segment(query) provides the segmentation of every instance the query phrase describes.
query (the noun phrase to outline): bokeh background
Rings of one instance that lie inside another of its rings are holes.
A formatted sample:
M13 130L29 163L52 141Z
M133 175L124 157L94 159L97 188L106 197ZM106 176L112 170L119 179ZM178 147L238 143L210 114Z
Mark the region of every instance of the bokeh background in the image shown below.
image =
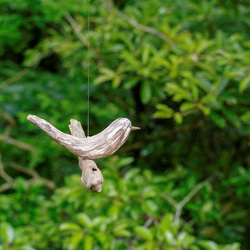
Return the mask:
M152 249L229 250L250 249L249 234L250 203L249 146L250 116L249 108L250 86L250 3L246 0L209 0L205 1L187 0L139 0L63 0L0 0L0 220L0 249L26 250L41 249ZM105 180L102 193L91 193L82 186L76 157L64 149L25 119L29 113L34 114L47 120L63 131L69 133L68 126L71 117L81 121L86 131L87 125L88 64L90 85L90 136L99 133L117 117L126 117L143 129L132 133L128 141L115 155L97 161L98 166L102 169Z

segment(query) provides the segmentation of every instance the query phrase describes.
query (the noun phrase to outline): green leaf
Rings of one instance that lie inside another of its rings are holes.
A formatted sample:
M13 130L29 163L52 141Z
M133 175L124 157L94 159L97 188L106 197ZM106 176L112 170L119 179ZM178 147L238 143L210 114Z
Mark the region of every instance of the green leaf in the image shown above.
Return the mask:
M121 229L122 230L117 230L113 233L117 236L122 237L131 237L131 234L129 230Z
M217 81L219 82L215 84L214 90L217 96L220 95L220 94L226 87L229 81L227 80L229 79L222 79L221 81Z
M113 231L116 236L129 237L131 236L131 233L126 229L129 227L129 223L127 222L119 222L119 223L116 227L115 225L114 231Z
M72 247L72 249L78 249L78 246L81 241L83 238L83 232L79 231L74 233L73 233L70 240L70 244Z
M241 249L241 245L238 243L232 243L234 244L225 245L225 246L220 248L220 250L240 250Z
M157 205L154 200L147 200L145 201L144 201L142 205L143 206L143 210L146 211L144 212L150 215L155 217L156 216L157 216L159 211L159 207Z
M224 107L223 106L222 111L225 116L235 127L239 128L241 125L240 121L239 120L239 119L235 113Z
M129 226L128 222L124 221L126 222L118 222L118 223L114 228L114 229L112 230L117 231L128 228Z
M116 88L120 85L121 81L121 77L119 75L115 75L114 79L113 80L112 85L115 89Z
M99 226L104 225L111 219L104 216L97 216L92 220L91 227L101 227Z
M218 126L221 128L224 128L226 124L225 119L219 115L213 112L211 112L210 115L211 120Z
M172 113L171 115L166 113L162 111L159 111L155 112L153 116L154 118L167 119L172 117Z
M122 51L121 58L125 60L129 65L130 66L134 69L136 69L140 68L141 64L140 61L135 58L135 56L127 51L124 51L123 53Z
M60 225L59 229L62 231L80 231L81 229L79 225L72 223L64 223Z
M148 240L152 240L153 238L152 232L147 228L146 228L142 226L136 226L134 229L135 233L136 233L142 237L143 239Z
M109 81L113 79L114 78L109 76L103 75L98 76L94 81L94 84L98 85L99 84Z
M200 245L206 249L207 250L219 250L219 247L215 242L211 241L202 241L201 240Z
M117 219L119 215L120 211L121 210L119 206L115 205L113 205L109 207L108 211L109 217L113 219Z
M180 111L183 112L189 110L191 110L195 108L195 104L190 102L184 102L180 107Z
M154 117L155 118L170 118L172 117L174 113L173 109L172 109L167 106L163 104L157 104L156 107L159 111L155 112Z
M212 89L212 85L209 80L203 77L204 76L199 76L198 74L198 79L197 84L206 92L210 92Z
M114 71L108 68L100 68L100 73L101 71L102 75L105 75L110 77L114 77L116 74Z
M239 92L242 93L248 88L250 87L250 76L247 77L240 82L239 87Z
M89 218L87 214L83 213L79 214L78 213L77 218L78 222L83 226L87 228L90 228L92 226L92 222L90 218Z
M125 89L130 89L134 87L140 80L139 78L131 78L127 80L126 80L123 86L124 86Z
M216 72L214 67L213 66L206 63L198 62L196 65L201 68L201 69L210 73L210 74L214 76L215 74L216 76Z
M175 223L174 222L174 218L173 214L169 213L166 213L162 219L160 223L160 227L163 232L169 231L170 232L174 235L176 234L180 225Z
M155 196L157 192L152 186L149 186L145 187L142 191L142 196L145 198L151 198L155 197Z
M173 100L177 102L179 102L184 99L185 100L192 100L192 96L189 90L188 90L184 88L180 87L178 83L173 83L171 82L166 84L165 88L164 88L168 95L173 95Z
M83 242L84 240L84 248L82 249L86 250L90 250L93 249L93 244L94 240L92 236L88 235L85 236Z
M250 123L250 111L248 111L242 115L241 116L240 118L243 122Z
M142 63L145 64L148 62L150 52L150 48L149 45L145 45L147 46L144 46L142 53Z
M179 233L177 239L177 246L181 247L186 249L193 245L195 241L195 237L191 235L189 235L185 232L183 231Z
M213 104L216 100L215 96L211 94L209 94L205 96L201 99L201 103L206 104Z
M199 97L199 90L197 86L194 85L191 87L193 99L195 101L197 101Z
M24 66L29 67L33 67L38 65L45 55L37 49L31 50L33 49L28 49L27 51L26 49L25 55L25 59L23 63Z
M20 250L36 250L36 249L29 245L26 245L22 246ZM0 245L0 250L1 250L1 246Z
M199 103L197 106L204 114L205 115L209 115L211 111L209 107L202 105L204 104Z
M0 224L0 239L4 240L2 241L7 243L9 244L12 243L15 237L15 233L14 229L11 224L7 223L8 222L4 222Z
M134 162L134 158L132 157L120 157L117 162L117 166L120 167L122 167L130 164Z
M151 94L151 89L150 85L148 81L146 81L142 83L140 91L140 97L143 104L147 104L151 99L152 93Z
M139 175L140 171L138 168L132 168L130 169L126 172L126 173L123 178L124 181L127 182L134 178L135 178Z
M169 231L166 231L165 234L164 233L167 242L172 245L175 241L174 235Z
M100 71L102 74L99 76L95 78L94 83L95 84L97 85L105 82L110 81L114 79L116 75L116 73L110 69L106 68L101 68ZM118 78L115 82L115 84L113 81L113 85L119 85L118 82L119 79Z
M182 113L176 112L174 114L174 121L175 119L176 123L181 124L183 122L183 118L181 114Z

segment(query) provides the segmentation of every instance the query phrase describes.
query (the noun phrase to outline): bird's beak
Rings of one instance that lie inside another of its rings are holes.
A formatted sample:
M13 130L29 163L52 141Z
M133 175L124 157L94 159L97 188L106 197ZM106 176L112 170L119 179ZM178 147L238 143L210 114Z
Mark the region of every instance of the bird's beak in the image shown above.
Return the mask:
M133 126L132 125L131 130L140 130L142 128Z

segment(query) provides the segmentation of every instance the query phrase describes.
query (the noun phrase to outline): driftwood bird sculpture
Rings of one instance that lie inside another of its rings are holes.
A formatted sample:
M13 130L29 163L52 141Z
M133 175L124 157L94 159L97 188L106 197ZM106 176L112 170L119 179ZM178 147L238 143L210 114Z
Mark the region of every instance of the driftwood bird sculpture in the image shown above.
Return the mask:
M71 118L69 128L72 135L64 133L56 128L51 124L45 120L34 115L28 115L27 120L29 121L42 130L53 139L58 143L73 153L78 156L79 166L82 171L82 175L81 180L84 186L88 189L94 192L101 192L104 179L100 170L96 164L93 160L95 159L102 158L112 155L116 151L126 142L131 131L141 129L138 127L133 127L129 119L125 118L119 118L114 121L104 130L98 134L90 137L86 137L83 129L80 122Z

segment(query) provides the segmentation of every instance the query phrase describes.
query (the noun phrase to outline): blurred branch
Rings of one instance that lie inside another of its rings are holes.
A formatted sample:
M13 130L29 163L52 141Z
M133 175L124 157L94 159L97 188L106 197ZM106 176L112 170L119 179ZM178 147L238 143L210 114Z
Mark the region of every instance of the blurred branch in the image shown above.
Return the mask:
M2 184L0 187L0 193L1 193L11 188L13 186L8 183L4 183L6 184Z
M12 185L8 183L6 183L0 186L0 193L4 193L3 192L13 188L15 184L15 181ZM32 179L28 179L30 180L26 180L26 183L29 185L27 186L31 186L37 182L39 180ZM50 189L54 189L55 187L54 183L52 181L53 185L53 186L48 185L45 181L45 186Z
M205 122L205 120L201 120L201 121L195 124L188 126L181 127L181 128L170 131L164 131L158 134L154 137L154 139L158 139L164 137L170 136L179 132L184 132L194 130L200 128Z
M0 110L0 116L2 116L8 123L4 133L0 135L0 141L10 144L16 147L24 150L29 151L34 153L36 151L34 147L26 143L17 140L10 137L12 131L15 125L16 124L14 119L11 115L6 112L2 110ZM32 177L32 179L26 181L30 185L34 183L38 180L43 180L45 183L46 187L53 189L55 185L52 181L46 179L41 177L35 170L25 168L19 165L14 163L10 163L9 165L14 169L21 172L26 174ZM0 193L5 191L14 187L15 183L15 180L8 174L6 172L4 168L3 164L1 160L1 154L0 157L0 177L7 182L3 184L0 187Z
M4 134L7 138L10 135L15 125L15 121L11 115L4 111L5 110L0 109L0 116L2 116L4 120L6 120L8 123L8 125Z
M51 181L42 177L33 169L28 169L17 164L13 162L12 162L8 164L8 166L16 170L26 174L32 177L31 179L25 181L29 184L27 185L31 185L35 183L40 180L44 182L46 187L50 189L54 189L55 187L55 186L54 182ZM3 184L0 186L0 193L5 191L9 189L12 189L15 185L15 179L14 179L9 175L5 172L3 164L0 156L0 177L1 177L7 182Z
M130 18L120 11L116 9L113 5L112 1L110 0L108 0L107 3L109 10L111 11L113 10L117 16L121 18L127 22L131 25L139 30L141 30L147 33L149 33L157 36L171 46L174 46L174 42L164 34L158 30L148 26L145 26L141 24Z
M10 176L5 172L1 157L1 153L0 155L0 175L10 186L13 182L13 180L11 176Z
M182 201L178 203L168 195L163 195L162 197L169 202L172 206L176 208L175 216L174 221L175 223L179 223L180 221L181 214L182 210L185 206L200 190L208 183L213 179L213 176L211 176L207 178L207 179L200 183L192 190L186 195Z
M35 148L32 146L24 142L11 138L10 135L15 125L15 121L13 117L9 114L3 110L0 109L0 116L2 116L8 123L7 127L4 133L2 134L0 134L0 141L2 141L6 143L17 147L24 150L32 152L35 152Z
M98 65L102 65L102 61L100 55L100 53L98 51L94 50L89 41L85 38L81 32L81 28L77 23L73 17L66 13L65 18L69 23L73 31L85 47L86 47L91 50L95 57L96 61Z
M28 73L28 71L29 70L25 69L21 71L16 74L12 77L6 80L1 83L0 84L0 89L2 89L7 86L11 84L20 79Z
M72 28L72 29L79 39L83 44L84 46L89 47L90 45L90 44L84 36L82 35L80 26L78 26L76 22L73 17L72 17L68 14L66 14L65 17L67 21L68 21Z
M35 179L37 179L41 178L40 176L35 170L26 168L19 165L13 162L12 162L8 164L8 166L16 170L24 173L31 176Z
M147 227L146 228L150 226L154 221L155 220L151 217L150 216L144 224L143 227Z
M145 136L143 141L138 141L133 144L131 144L127 146L124 146L121 150L120 148L120 152L124 153L129 151L138 149L142 147L148 142L146 141L152 141L160 139L166 137L171 136L175 134L180 132L184 132L194 130L200 128L205 122L205 120L202 120L196 124L189 126L185 126L179 129L171 130L167 130L150 137L149 139L146 137Z
M12 162L8 164L8 166L16 170L24 173L31 176L33 178L33 182L38 181L36 180L41 180L45 182L45 186L50 189L54 189L55 187L54 181L53 183L52 181L42 177L33 169L29 169L19 165L20 164L17 164L13 162Z
M211 181L213 177L211 176L205 180L197 185L177 206L175 216L175 222L178 223L179 223L180 218L183 207L189 202L192 197L193 199L193 196L197 194L205 185Z
M169 202L172 206L176 208L178 205L178 203L170 196L167 194L165 194L164 193L163 198Z
M121 154L122 153L125 153L130 151L142 148L144 146L146 142L146 137L144 141L138 141L132 144L127 145L123 146L124 147L120 149Z
M35 152L35 148L32 146L28 144L17 140L10 137L4 135L0 135L0 141L2 141L6 143L14 146L27 151L34 152Z

